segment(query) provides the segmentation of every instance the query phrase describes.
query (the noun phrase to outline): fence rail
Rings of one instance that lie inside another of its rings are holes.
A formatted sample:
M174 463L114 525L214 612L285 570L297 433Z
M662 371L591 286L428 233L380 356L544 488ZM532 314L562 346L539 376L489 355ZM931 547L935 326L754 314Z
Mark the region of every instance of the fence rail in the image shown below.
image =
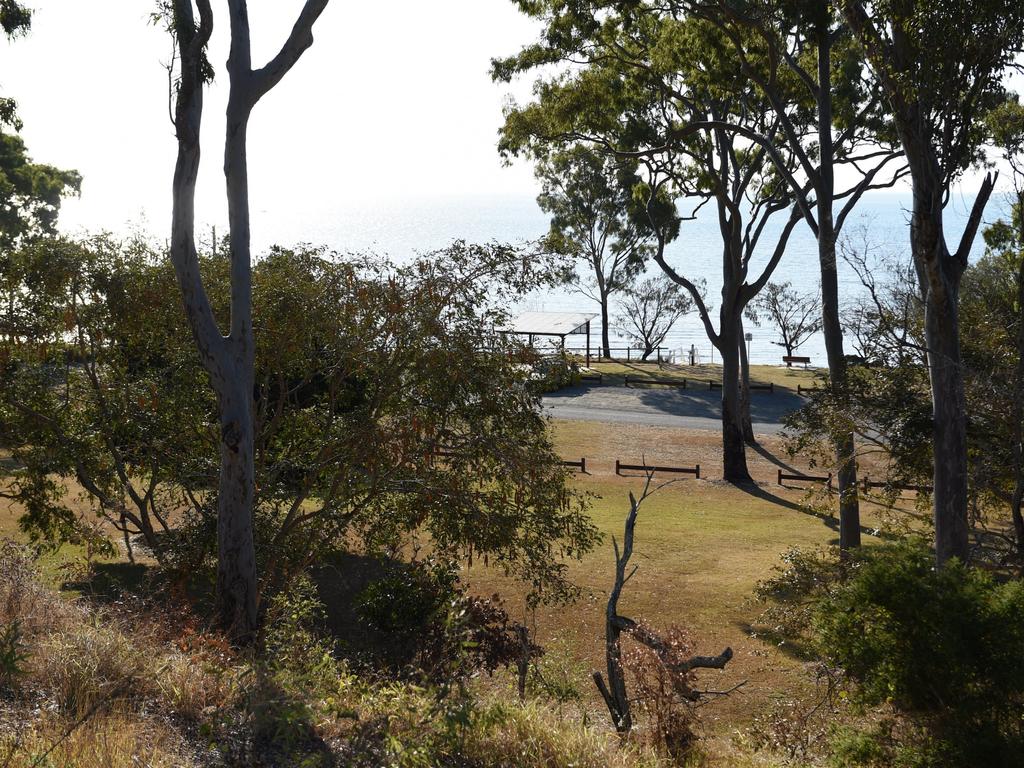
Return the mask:
M690 383L699 385L706 383L699 380L692 382L684 377L680 379L661 379L646 377L639 377L635 376L631 378L627 373L624 377L624 386L629 387L631 383L636 384L653 384L671 386L676 386L684 389L689 388ZM774 393L774 383L761 384L759 383L752 383L749 388L753 391L766 391ZM709 390L720 389L722 386L722 382L712 381L706 381Z
M833 476L831 472L826 476L817 476L798 474L785 473L779 468L777 475L777 484L782 485L784 480L791 480L805 482L825 482L829 490L832 491L832 480Z
M680 387L684 389L688 387L686 378L678 379L661 379L633 376L633 384L654 384ZM624 377L624 386L630 387L630 377L627 373Z
M913 491L919 493L931 493L933 490L932 486L924 485L889 483L882 481L870 481L866 475L859 483L866 494L870 488L890 488L905 491Z
M751 391L768 391L774 393L774 383L763 384L757 383L751 383L749 387ZM719 389L723 386L722 382L714 381L709 381L708 385L709 390Z
M630 471L661 472L691 474L695 475L695 479L700 479L700 465L691 468L683 467L673 467L653 465L641 465L625 464L616 458L615 468L615 472L618 476L624 470Z
M662 362L669 361L671 357L671 348L665 347L655 347L645 360L643 356L643 350L633 347L612 347L608 350L613 354L609 356L603 356L601 348L597 347L590 351L590 358L598 361L605 360L610 361L623 360L630 362L636 361L641 362ZM565 347L565 352L578 355L586 355L586 347ZM616 355L615 352L625 352L625 355Z

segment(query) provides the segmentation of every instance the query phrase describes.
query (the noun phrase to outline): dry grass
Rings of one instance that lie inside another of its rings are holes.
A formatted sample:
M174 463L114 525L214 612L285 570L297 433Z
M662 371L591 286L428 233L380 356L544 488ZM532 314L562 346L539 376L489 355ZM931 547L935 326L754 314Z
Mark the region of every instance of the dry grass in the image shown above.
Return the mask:
M690 382L719 382L723 379L721 366L708 364L692 366L676 364L649 362L592 362L591 369L601 373L605 384L620 385L624 384L624 377L628 375L631 385L645 378L676 380L686 379ZM789 368L784 366L754 365L751 369L751 382L755 384L773 384L778 388L796 391L798 385L805 387L814 386L818 373L815 369Z
M223 708L228 700L214 698L224 690L207 674L200 674L186 653L166 640L167 628L156 618L122 606L119 612L59 594L49 584L28 551L7 539L0 541L0 627L18 626L20 661L6 691L7 710L0 715L0 766L72 766L80 768L193 765L192 748L175 724L213 703Z
M87 714L50 756L53 766L196 765L195 748L183 734L196 725L211 722L253 695L243 682L243 665L228 656L215 639L169 630L57 595L29 562L0 555L0 625L18 619L30 653L21 682L24 704L0 718L0 761L16 745L12 766L27 766ZM813 691L811 675L789 649L767 644L751 633L761 608L749 600L756 582L766 577L788 548L825 546L836 540L836 521L806 508L804 490L774 484L778 466L806 472L808 465L787 459L777 438L763 438L761 449L747 454L757 485L742 489L713 480L682 479L660 490L646 502L638 520L634 561L640 568L621 601L620 611L659 628L678 623L691 633L698 653L717 653L728 644L736 653L726 671L701 678L714 689L747 680L742 692L703 710L705 766L773 766L771 759L750 753L734 736L776 697L801 698ZM542 607L527 618L535 624L539 641L564 657L564 666L583 695L582 712L536 702L525 707L504 705L509 690L495 683L481 691L481 720L466 733L462 749L482 766L595 766L658 765L656 758L639 747L620 749L587 673L603 663L603 611L612 574L611 536L620 536L629 492L640 490L644 478L615 476L615 458L662 464L701 464L704 477L721 476L718 433L641 425L565 422L553 424L556 447L567 458L586 456L591 474L575 476L579 489L595 495L591 515L606 537L597 551L569 565L569 577L582 588L582 600L571 606ZM431 726L430 697L415 691L383 697L359 683L323 702L310 702L318 730L359 750L358 730L376 723L391 737L413 748ZM514 616L521 616L525 588L478 564L466 576L473 589L485 595L500 591ZM0 534L12 530L13 510L0 510ZM865 523L875 524L875 512L866 507ZM352 710L360 720L332 713ZM3 725L21 721L17 730Z
M491 714L487 726L470 730L465 746L465 756L480 768L518 768L522 766L543 766L549 768L652 768L665 765L662 759L647 748L629 743L622 745L608 728L558 720L548 708L530 702L524 706L497 707Z
M0 764L8 768L38 768L45 767L88 768L187 768L199 765L180 735L173 727L154 718L141 718L131 710L101 712L75 728L73 721L45 712L40 713L27 722L23 720L4 729L0 722Z

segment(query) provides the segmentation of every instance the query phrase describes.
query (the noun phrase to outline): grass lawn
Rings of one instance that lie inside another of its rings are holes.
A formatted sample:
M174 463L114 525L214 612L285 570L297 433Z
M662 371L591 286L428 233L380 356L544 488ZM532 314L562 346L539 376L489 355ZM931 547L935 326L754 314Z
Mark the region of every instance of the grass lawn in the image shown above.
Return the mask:
M729 645L736 655L724 671L705 671L701 678L710 689L723 689L746 679L743 691L704 709L705 722L721 749L728 749L728 732L762 712L773 699L804 696L814 691L813 673L795 653L754 636L751 629L764 607L752 601L754 586L780 564L780 556L791 547L811 548L838 543L838 520L808 508L806 488L778 486L775 481L778 466L808 472L807 464L787 458L779 438L762 437L759 448L747 451L755 486L740 488L715 480L678 479L645 500L637 521L633 564L640 568L624 590L619 612L662 629L676 623L691 632L697 654L716 654ZM596 495L590 514L606 537L596 551L570 565L570 578L583 589L582 599L571 606L541 606L532 617L541 643L569 656L582 672L603 668L604 611L613 576L612 535L621 540L630 491L639 496L645 481L637 472L630 477L614 475L614 458L646 458L649 463L702 464L702 477L721 477L720 436L717 432L638 425L556 420L553 424L555 444L567 459L586 455L589 475L576 475L577 488ZM481 594L501 593L514 617L524 616L523 588L493 570L476 563L467 576L474 590ZM591 682L581 677L590 710L603 717L603 706ZM861 518L867 528L879 523L879 508L864 501ZM881 540L866 533L866 545ZM657 476L656 485L676 476Z
M687 479L662 488L644 502L637 521L633 564L640 567L625 588L619 612L662 629L676 623L691 633L697 653L713 655L729 645L736 654L724 672L705 671L700 678L710 689L724 689L746 679L743 691L704 709L707 726L721 739L729 728L747 723L775 697L807 695L814 682L801 661L786 651L750 635L751 626L763 608L750 600L755 583L769 575L789 547L816 547L836 541L836 533L828 522L790 507L801 495L787 490L777 503L725 484ZM582 599L570 606L541 606L528 620L534 620L540 642L570 656L581 670L603 669L604 610L613 575L612 535L621 540L630 490L639 495L644 478L579 477L578 488L597 494L591 514L606 538L596 551L570 566L570 578L583 589ZM522 588L493 570L476 564L467 576L474 590L482 594L501 593L514 617L523 615ZM602 707L591 683L584 676L578 682L596 714Z
M708 364L695 366L650 362L592 362L590 368L602 374L602 383L622 387L628 374L630 386L644 379L673 380L681 380L685 378L689 382L721 382L722 378L721 366ZM796 391L798 385L806 388L814 385L819 373L816 369L804 369L800 367L788 368L784 366L764 365L752 365L751 370L751 383L756 384L772 384L776 387Z

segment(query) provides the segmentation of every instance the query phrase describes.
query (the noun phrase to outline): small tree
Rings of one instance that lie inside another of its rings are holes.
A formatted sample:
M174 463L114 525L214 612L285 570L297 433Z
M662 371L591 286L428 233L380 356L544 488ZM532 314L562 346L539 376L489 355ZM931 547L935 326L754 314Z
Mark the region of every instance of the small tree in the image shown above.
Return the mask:
M544 260L509 247L458 244L400 267L375 256L341 258L322 249L273 249L254 264L255 383L254 388L254 525L261 594L272 593L331 554L358 545L363 554L401 551L412 537L429 535L432 556L452 561L478 556L533 585L535 598L555 599L573 594L563 560L591 550L599 535L586 513L586 498L572 488L558 457L529 378L533 351L492 331L508 319L504 305L543 285ZM20 250L17 293L24 298L15 345L0 339L0 441L19 468L0 489L21 511L19 525L35 542L83 541L98 516L104 533L118 532L129 555L143 548L171 571L186 578L206 575L215 563L219 475L217 402L191 341L175 287L176 278L163 253L136 242L39 240ZM225 312L230 302L231 264L224 257L199 257L214 313Z
M779 332L780 340L771 342L785 349L787 357L791 357L798 348L811 336L819 331L822 326L818 293L802 293L793 288L791 282L781 283L769 282L748 309L747 318L758 325L764 320L770 321Z
M629 563L633 553L635 524L641 505L656 489L651 488L652 478L649 474L639 499L629 492L630 508L625 520L622 547L613 536L613 545L615 560L615 578L606 606L605 617L605 642L607 679L596 669L591 675L607 707L616 731L620 733L629 733L633 725L631 705L634 699L628 695L624 672L621 639L624 633L654 653L674 697L688 705L693 705L712 692L696 689L695 669L724 669L733 656L733 650L728 647L715 657L683 655L680 651L687 650L661 636L642 624L619 613L618 606L624 586L636 572L638 565L629 570Z
M638 217L639 210L632 197L632 189L639 182L634 162L621 162L580 145L574 145L538 159L536 174L543 186L537 204L552 217L547 244L556 252L570 255L585 263L590 275L576 283L580 291L599 304L602 323L602 355L610 358L609 297L629 285L651 252L653 235L644 224L646 217Z
M936 3L919 0L844 0L840 7L890 110L894 128L907 159L913 191L910 231L911 250L925 306L925 330L933 411L935 558L940 567L953 557L965 560L969 555L967 417L962 358L959 307L960 285L985 207L997 179L990 172L980 185L959 242L949 241L944 212L954 184L968 168L982 160L991 132L985 116L1007 99L1004 78L1014 68L1024 44L1024 6L1014 0Z
M15 100L8 98L0 98L0 275L6 276L11 267L10 252L17 242L24 238L53 233L62 198L79 191L82 177L75 171L58 169L52 166L33 162L29 156L24 141L15 133L21 130L22 124L17 114ZM9 40L28 32L31 22L31 11L12 0L0 0L0 27ZM9 295L5 299L12 303L15 299ZM4 127L9 128L14 132L4 132Z
M642 359L646 360L664 341L674 324L694 308L693 301L685 290L665 275L646 279L625 291L619 305L618 323L634 347L642 350Z
M294 26L277 54L258 70L252 67L248 10L246 0L227 0L231 48L227 63L229 86L224 161L230 228L231 294L229 327L224 335L213 312L199 268L195 239L195 194L200 162L200 138L204 88L214 75L206 53L213 27L211 0L172 0L163 9L174 37L179 69L173 113L178 149L173 182L173 204L170 260L174 266L189 324L202 362L218 401L221 464L218 498L218 553L217 600L221 622L237 643L249 643L257 627L258 594L255 551L253 538L254 460L254 417L253 408L255 340L252 319L252 276L247 155L247 129L252 109L292 68L313 42L312 29L329 0L306 0Z

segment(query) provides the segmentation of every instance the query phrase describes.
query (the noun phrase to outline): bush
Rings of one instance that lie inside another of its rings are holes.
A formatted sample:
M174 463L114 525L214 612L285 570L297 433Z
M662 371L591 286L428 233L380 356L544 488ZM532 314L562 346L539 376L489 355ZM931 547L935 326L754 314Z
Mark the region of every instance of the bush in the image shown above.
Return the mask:
M487 599L469 595L452 567L432 561L416 561L407 566L396 568L367 587L357 599L357 612L370 627L388 639L388 647L383 649L382 660L392 667L406 666L431 681L449 684L481 671L489 673L514 663L520 658L523 649L518 626L512 622L497 596ZM531 658L541 655L541 648L530 643L528 651Z
M865 705L888 704L922 728L924 736L911 737L929 757L920 764L987 767L1020 765L1024 742L1024 582L997 583L986 574L954 562L936 571L930 551L922 545L906 544L869 550L859 554L849 577L827 592L816 613L814 626L820 651L857 683L856 700ZM860 764L879 764L872 749L846 740L851 762L856 754L866 755ZM903 749L903 764L914 764Z
M681 673L671 668L671 664L682 662L695 654L693 644L687 633L679 627L673 625L662 636L668 649L668 664L649 648L638 643L631 643L622 655L622 666L630 676L633 689L633 701L639 710L645 714L650 741L680 764L694 757L698 739L696 706L694 702L683 700L678 693L679 683L692 690L697 677L692 670Z

